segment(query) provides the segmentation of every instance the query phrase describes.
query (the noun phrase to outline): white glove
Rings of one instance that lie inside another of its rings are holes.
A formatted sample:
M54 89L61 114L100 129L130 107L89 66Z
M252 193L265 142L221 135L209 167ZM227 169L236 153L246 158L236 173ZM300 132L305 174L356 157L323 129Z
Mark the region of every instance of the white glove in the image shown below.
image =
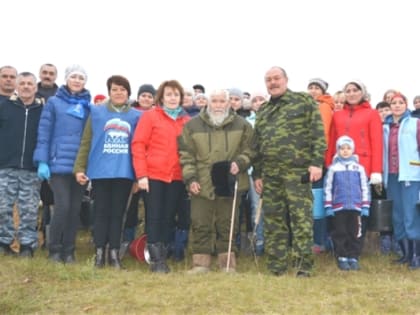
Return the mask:
M382 174L380 173L371 173L370 182L370 184L374 185L381 184L382 182Z

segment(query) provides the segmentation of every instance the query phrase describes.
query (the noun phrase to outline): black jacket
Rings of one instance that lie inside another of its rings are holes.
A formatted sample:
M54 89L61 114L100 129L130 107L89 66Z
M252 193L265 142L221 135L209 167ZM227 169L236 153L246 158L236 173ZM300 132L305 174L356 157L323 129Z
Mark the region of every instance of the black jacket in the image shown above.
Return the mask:
M33 154L36 146L38 125L43 107L41 101L36 99L32 105L25 106L18 97L13 96L0 104L0 169L13 168L35 170L35 166L33 162Z

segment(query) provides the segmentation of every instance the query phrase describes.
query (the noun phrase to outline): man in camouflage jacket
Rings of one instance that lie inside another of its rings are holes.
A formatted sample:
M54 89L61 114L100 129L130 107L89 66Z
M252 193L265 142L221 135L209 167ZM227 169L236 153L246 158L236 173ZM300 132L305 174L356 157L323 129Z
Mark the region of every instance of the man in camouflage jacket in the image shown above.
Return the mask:
M287 88L288 78L283 68L273 67L266 73L265 78L266 87L271 97L267 103L263 104L257 116L255 126L255 139L253 145L256 152L256 157L253 164L254 168L253 174L254 182L257 193L263 193L266 247L266 252L268 256L268 268L274 275L280 275L287 271L289 260L293 258L293 265L297 267L297 276L309 276L313 263L311 248L313 238L312 225L312 195L310 182L318 180L322 177L323 158L326 147L323 126L317 104L308 94L293 92Z

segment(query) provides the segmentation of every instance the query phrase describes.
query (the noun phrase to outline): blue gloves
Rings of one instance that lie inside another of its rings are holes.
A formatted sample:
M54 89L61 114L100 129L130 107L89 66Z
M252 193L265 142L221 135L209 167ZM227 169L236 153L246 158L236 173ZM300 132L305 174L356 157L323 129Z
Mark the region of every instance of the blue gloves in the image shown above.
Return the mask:
M361 214L361 216L368 217L369 215L369 208L365 207L362 207Z
M333 210L332 211L332 207L325 207L325 212L327 217L331 216L330 217L336 216L335 215L335 214Z
M50 175L50 170L48 164L44 162L40 162L38 166L37 174L40 179L43 180L47 180L49 179L51 174Z

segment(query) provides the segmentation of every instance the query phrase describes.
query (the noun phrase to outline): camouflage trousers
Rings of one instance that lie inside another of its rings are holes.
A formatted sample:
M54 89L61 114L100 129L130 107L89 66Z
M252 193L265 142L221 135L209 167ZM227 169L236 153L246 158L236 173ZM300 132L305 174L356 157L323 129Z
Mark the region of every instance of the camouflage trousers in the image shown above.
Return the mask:
M40 190L41 182L38 178L36 172L27 170L7 168L0 170L0 243L7 244L12 244L16 234L13 219L13 207L16 202L19 214L19 226L17 232L17 238L21 245L26 245L36 249L38 243L37 224L39 202L40 200Z
M313 238L312 193L310 184L301 184L301 178L302 172L293 172L288 170L274 177L264 177L264 184L263 198L264 208L264 220L265 252L267 255L267 268L274 273L280 274L286 271L290 262L299 270L310 271L313 265L313 255L311 249Z

